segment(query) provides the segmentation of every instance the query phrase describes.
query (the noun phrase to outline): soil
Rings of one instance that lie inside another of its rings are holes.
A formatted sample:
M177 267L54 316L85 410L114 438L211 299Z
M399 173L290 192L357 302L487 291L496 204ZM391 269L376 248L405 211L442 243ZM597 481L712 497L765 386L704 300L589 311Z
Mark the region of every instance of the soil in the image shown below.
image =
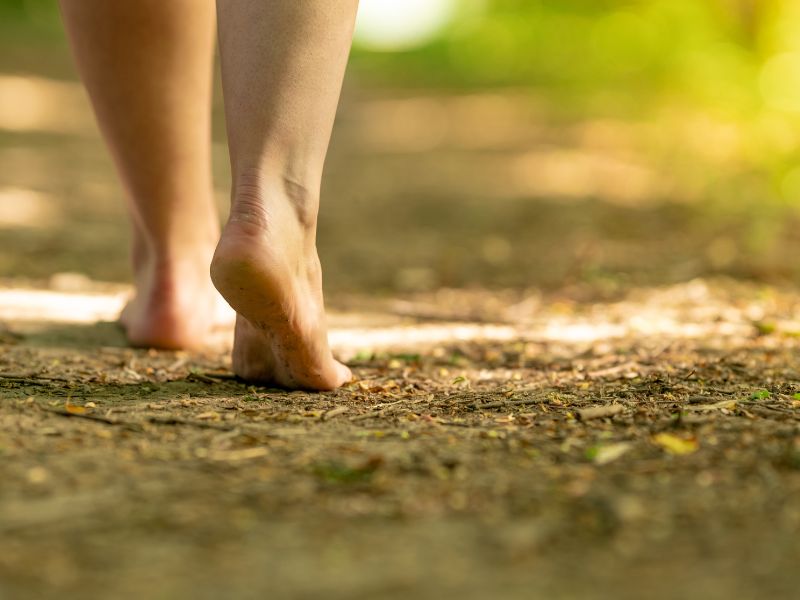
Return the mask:
M800 552L800 410L793 297L718 281L708 286L698 283L651 291L614 304L563 305L545 301L536 318L514 326L517 335L505 342L468 341L350 356L358 380L335 393L315 394L254 387L232 379L224 352L202 355L117 348L119 333L111 324L45 328L19 324L6 331L0 366L0 451L2 455L0 587L4 597L244 597L443 597L646 597L749 598L794 596ZM660 335L650 335L634 317L659 313L665 321ZM405 316L400 331L427 327ZM481 299L474 293L463 302L479 311ZM600 337L568 335L584 331L589 323ZM438 298L414 298L421 311ZM554 321L565 339L551 335Z
M408 598L794 598L800 581L800 314L797 288L790 283L799 255L789 212L760 247L749 227L763 216L757 200L710 219L708 205L669 195L647 201L614 185L632 173L584 161L588 174L604 180L598 197L584 197L572 180L552 179L544 192L506 169L536 151L541 159L575 161L581 122L568 129L544 122L533 93L513 90L462 95L373 89L350 74L330 161L320 239L336 351L353 369L357 380L337 392L315 394L247 385L231 376L225 340L205 354L128 349L116 325L82 318L62 299L87 294L112 301L126 277L125 217L117 184L74 76L53 57L47 69L26 65L44 97L57 98L58 111L31 116L24 128L0 127L0 187L12 202L27 198L35 209L0 212L0 273L0 598ZM432 115L450 115L452 128L434 139L423 129L386 128ZM221 208L226 196L224 145L217 118L215 164ZM57 294L39 317L10 292ZM474 114L497 119L475 130Z

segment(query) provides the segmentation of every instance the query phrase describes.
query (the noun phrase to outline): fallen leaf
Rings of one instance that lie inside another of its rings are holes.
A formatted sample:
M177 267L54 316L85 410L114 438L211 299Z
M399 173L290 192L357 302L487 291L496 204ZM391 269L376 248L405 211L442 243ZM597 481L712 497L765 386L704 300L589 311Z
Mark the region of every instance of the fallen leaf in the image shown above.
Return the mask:
M670 454L677 455L687 455L693 453L698 450L699 444L696 439L691 438L685 439L669 433L659 433L653 437L653 442L661 447Z
M621 457L632 448L632 444L627 442L623 442L601 446L594 446L587 451L587 457L592 460L595 464L601 465L609 463Z
M85 407L71 404L69 400L67 400L64 407L67 412L71 414L79 415L83 415L87 412Z
M363 390L372 393L386 392L399 387L397 381L393 379L391 379L384 381L372 381L368 380L364 381L359 381L358 385Z

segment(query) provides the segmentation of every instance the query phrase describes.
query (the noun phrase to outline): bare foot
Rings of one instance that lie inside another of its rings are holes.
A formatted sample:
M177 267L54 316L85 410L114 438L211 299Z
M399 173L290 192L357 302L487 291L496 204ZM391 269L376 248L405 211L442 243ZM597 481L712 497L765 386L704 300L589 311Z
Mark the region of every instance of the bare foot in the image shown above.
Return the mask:
M134 262L136 290L135 295L122 311L119 319L132 346L165 349L197 349L208 346L212 339L212 330L233 322L232 312L213 287L208 272L210 250L191 251L187 249L185 257L168 261L153 259L134 254Z
M349 381L352 375L347 367L333 359L328 343L321 283L321 270L315 244L317 203L291 182L268 193L257 176L238 184L229 217L212 262L211 273L215 286L238 314L233 354L234 373L247 380L267 382L294 389L331 390Z

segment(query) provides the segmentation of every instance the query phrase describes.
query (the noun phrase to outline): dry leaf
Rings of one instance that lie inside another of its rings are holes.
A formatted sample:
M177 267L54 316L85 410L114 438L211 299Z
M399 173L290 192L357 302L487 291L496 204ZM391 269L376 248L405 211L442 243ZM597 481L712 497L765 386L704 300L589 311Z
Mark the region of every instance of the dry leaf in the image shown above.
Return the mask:
M82 415L87 412L85 407L71 404L68 399L65 403L65 409L68 413L78 415Z
M388 391L399 387L398 383L393 378L382 382L366 380L367 381L359 381L358 384L361 389L368 392L373 393L387 392Z
M690 454L698 450L699 444L695 438L685 439L669 433L659 433L653 437L653 442L661 447L670 454L679 455L685 455Z

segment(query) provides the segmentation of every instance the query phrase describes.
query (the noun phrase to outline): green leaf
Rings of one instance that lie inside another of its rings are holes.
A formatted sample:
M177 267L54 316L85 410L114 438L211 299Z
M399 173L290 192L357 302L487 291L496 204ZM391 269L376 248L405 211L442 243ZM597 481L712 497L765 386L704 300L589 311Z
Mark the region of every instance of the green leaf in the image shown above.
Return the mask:
M416 353L402 353L398 354L392 354L391 358L399 360L406 362L415 363L420 362L421 358L421 355Z

